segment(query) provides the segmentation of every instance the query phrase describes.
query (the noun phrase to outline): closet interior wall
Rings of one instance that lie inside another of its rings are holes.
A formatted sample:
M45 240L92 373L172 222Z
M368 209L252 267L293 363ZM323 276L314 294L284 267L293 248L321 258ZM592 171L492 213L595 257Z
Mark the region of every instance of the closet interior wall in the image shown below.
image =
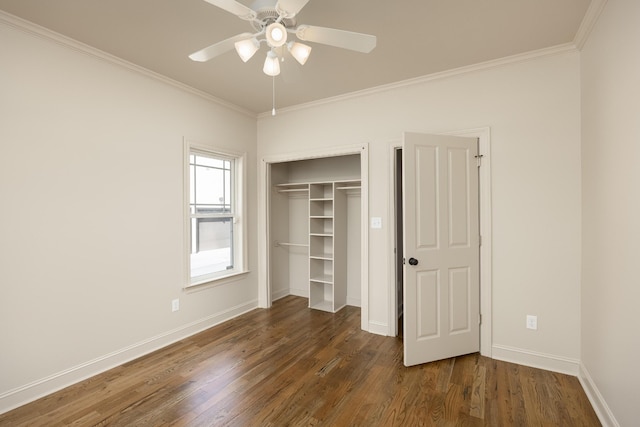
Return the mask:
M347 187L339 183L349 183L349 189L334 190L340 195L340 215L347 229L332 240L341 246L337 253L342 254L336 265L341 265L346 269L335 282L346 288L346 304L359 307L361 298L361 197L359 188L351 188L359 185L360 176L360 154L276 163L271 164L270 181L271 181L269 226L270 230L270 279L272 300L276 300L288 295L294 295L310 298L310 262L309 258L310 228L309 193L309 187L319 183L331 183L336 188Z

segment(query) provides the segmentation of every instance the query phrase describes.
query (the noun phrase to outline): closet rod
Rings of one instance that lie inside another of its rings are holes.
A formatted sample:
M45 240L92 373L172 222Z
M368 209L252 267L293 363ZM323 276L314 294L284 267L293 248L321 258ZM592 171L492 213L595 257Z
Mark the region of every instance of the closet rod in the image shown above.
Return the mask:
M310 245L306 244L295 243L281 242L277 242L276 240L275 245L276 246L283 246L302 247L307 247Z

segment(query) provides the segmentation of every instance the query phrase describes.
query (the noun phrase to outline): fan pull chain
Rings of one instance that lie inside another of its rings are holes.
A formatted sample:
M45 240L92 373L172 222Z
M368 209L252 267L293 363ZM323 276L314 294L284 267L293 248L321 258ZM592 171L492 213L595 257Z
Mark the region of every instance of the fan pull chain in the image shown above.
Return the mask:
M272 79L272 116L274 116L276 115L275 102L275 76L273 76Z

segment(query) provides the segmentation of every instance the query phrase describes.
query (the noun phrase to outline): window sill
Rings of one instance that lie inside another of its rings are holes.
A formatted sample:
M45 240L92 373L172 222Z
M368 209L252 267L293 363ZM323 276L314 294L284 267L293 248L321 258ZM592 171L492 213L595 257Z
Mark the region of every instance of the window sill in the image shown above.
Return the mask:
M199 290L222 285L239 280L244 276L250 273L249 269L244 271L235 272L225 275L213 278L207 278L188 284L182 288L186 291Z

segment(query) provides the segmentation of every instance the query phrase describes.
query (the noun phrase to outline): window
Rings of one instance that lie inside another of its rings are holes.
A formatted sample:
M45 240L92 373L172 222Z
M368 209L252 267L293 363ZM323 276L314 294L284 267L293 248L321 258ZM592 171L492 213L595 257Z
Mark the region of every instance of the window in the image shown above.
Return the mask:
M188 264L189 278L188 285L197 285L244 272L244 246L242 224L242 165L243 157L217 153L188 146L189 199L188 204L188 223L189 251Z

